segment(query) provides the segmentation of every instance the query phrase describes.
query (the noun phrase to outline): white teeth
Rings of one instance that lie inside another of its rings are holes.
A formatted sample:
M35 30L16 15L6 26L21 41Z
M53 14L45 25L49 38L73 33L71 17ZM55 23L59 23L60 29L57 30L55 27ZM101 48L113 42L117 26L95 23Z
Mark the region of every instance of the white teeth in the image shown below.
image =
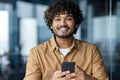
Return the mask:
M61 28L59 29L61 30L67 30L67 28L63 28L65 27Z

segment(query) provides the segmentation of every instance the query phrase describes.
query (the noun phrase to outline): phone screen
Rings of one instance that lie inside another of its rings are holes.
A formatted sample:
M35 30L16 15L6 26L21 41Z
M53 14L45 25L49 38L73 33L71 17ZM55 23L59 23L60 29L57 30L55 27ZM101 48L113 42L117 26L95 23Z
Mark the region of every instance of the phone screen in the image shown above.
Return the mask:
M62 73L64 71L68 71L69 69L70 73L73 73L75 69L75 62L63 62L62 65Z

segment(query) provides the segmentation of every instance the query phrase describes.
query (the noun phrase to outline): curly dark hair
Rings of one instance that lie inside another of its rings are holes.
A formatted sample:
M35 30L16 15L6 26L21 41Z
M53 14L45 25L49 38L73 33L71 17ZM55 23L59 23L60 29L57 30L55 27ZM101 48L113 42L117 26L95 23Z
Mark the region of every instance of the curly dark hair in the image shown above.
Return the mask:
M76 25L78 25L79 26L83 20L84 19L82 15L82 13L78 5L77 5L69 0L57 0L56 2L48 6L47 10L44 12L44 15L45 23L48 25L49 29L52 24L53 18L54 20L55 15L60 15L61 13L65 13L66 10L67 14L72 14L73 17L75 21ZM77 29L76 30L74 33L76 33Z

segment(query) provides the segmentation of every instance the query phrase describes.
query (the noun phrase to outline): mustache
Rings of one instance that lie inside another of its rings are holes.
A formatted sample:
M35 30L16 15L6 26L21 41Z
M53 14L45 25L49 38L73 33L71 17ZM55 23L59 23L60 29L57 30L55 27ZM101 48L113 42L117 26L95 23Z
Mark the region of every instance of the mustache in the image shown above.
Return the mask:
M62 28L66 28L69 29L69 27L67 26L59 26L58 29Z

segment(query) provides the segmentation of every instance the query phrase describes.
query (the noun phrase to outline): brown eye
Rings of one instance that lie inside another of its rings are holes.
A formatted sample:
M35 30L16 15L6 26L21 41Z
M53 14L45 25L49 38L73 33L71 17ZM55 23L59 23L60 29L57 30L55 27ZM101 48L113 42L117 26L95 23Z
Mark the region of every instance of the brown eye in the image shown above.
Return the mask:
M59 18L55 18L54 21L60 21L60 19Z
M58 17L55 17L54 20L55 21L59 21L62 20Z
M70 17L69 17L67 18L66 19L66 20L71 21L74 19Z

